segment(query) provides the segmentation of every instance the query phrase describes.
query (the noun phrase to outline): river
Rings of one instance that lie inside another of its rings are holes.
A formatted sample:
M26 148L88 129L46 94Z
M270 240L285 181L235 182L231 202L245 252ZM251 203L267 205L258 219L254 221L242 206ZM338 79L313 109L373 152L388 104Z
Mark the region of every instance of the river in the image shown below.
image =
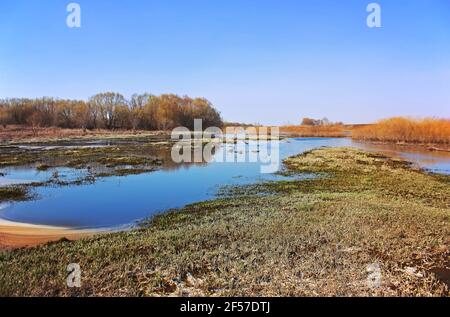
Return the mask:
M0 204L0 218L15 222L66 227L76 229L98 229L127 227L142 219L167 210L184 206L188 204L214 198L221 187L225 185L241 185L287 178L276 173L268 174L261 174L260 163L222 163L213 162L209 163L163 167L158 171L136 175L107 177L98 179L94 184L63 186L42 186L34 188L35 200ZM280 160L322 146L333 147L351 146L366 150L379 152L410 161L423 168L436 173L450 174L450 152L434 152L391 145L374 145L356 142L346 138L293 138L279 141ZM39 171L31 167L15 167L2 169L6 176L0 177L0 184L4 185L34 181L44 181L51 177L55 170ZM56 169L60 176L73 180L86 171L67 168ZM234 151L235 144L223 144L225 150Z

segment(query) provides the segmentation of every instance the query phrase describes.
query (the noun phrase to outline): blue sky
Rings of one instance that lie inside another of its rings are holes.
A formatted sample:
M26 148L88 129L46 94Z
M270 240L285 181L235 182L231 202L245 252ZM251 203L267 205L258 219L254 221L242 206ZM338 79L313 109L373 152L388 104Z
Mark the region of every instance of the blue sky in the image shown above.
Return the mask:
M332 120L354 123L367 122L396 115L450 117L450 0L390 0L376 1L382 7L382 28L368 28L366 6L371 0L151 0L77 0L81 7L82 28L70 30L66 25L66 5L72 1L56 0L0 0L0 98L49 96L86 99L97 92L116 91L128 96L135 92L166 93L205 97L212 101L226 120L270 124L298 123L301 117L327 117Z

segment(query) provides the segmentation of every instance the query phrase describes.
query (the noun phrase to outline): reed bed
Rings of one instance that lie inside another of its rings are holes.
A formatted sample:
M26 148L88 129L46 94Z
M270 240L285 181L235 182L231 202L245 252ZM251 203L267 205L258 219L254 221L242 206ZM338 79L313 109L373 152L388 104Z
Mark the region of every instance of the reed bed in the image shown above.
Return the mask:
M354 129L351 136L355 139L362 140L386 142L408 143L429 144L441 144L450 145L450 119L427 118L423 119L417 119L402 117L395 117L393 118L385 119L378 122L376 124Z

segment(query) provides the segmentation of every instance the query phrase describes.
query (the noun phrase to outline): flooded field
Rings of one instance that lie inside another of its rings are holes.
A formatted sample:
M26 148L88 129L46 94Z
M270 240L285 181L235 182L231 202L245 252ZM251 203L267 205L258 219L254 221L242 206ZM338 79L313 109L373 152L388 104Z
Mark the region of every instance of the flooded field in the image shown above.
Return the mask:
M278 173L260 174L261 163L224 163L212 162L208 163L174 164L170 158L170 147L159 147L153 150L143 149L161 160L161 165L154 169L122 174L107 173L102 177L98 177L103 169L111 167L95 166L95 174L92 166L39 168L37 163L19 166L1 168L0 186L37 183L41 185L31 187L32 200L13 202L3 202L0 206L0 218L15 222L66 227L76 229L92 229L121 228L131 226L140 220L169 209L182 207L188 204L213 198L222 186L250 184L293 177L311 177L311 175L282 176ZM407 160L420 167L437 173L450 174L450 153L442 152L421 151L416 149L396 146L358 143L346 138L293 138L279 141L280 161L286 158L315 148L351 146ZM93 144L75 144L51 145L55 148L67 147L68 151L85 147L106 151L118 144L101 142ZM33 145L20 145L22 151L48 151L47 146ZM236 144L222 144L221 151L237 152ZM124 169L134 167L125 165ZM278 170L282 170L281 163Z

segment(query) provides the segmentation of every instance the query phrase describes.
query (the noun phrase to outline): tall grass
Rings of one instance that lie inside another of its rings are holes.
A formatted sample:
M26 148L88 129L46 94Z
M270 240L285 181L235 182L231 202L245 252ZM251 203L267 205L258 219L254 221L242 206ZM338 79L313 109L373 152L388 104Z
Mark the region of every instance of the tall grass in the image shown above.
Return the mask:
M403 117L395 117L393 118L385 119L378 122L376 124L354 129L352 132L353 139L376 141L386 142L421 143L450 144L450 119L424 118L426 119L415 119Z

